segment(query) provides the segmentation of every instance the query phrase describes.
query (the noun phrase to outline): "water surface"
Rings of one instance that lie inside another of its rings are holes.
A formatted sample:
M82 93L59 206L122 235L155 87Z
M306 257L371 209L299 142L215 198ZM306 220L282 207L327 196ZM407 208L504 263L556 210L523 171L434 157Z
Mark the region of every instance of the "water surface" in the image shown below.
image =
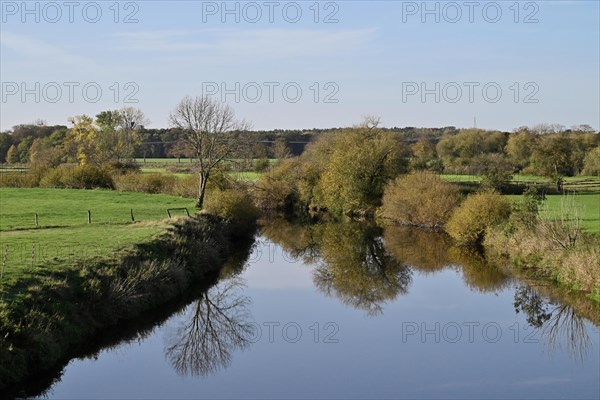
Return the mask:
M364 398L600 398L600 308L586 299L524 277L513 277L477 253L456 248L442 235L400 228L378 228L355 224L330 224L303 226L277 221L264 227L248 259L225 269L218 284L144 335L100 351L95 357L71 360L60 379L44 395L53 398Z

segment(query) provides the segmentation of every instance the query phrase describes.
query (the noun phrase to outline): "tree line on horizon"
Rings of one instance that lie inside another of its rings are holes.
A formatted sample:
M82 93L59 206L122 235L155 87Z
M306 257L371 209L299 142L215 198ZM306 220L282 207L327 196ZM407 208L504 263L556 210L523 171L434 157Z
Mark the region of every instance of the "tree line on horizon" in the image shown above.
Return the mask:
M569 128L556 124L540 124L532 127L523 126L508 132L472 128L460 129L452 126L437 128L395 127L378 129L391 135L403 146L402 156L407 162L410 169L462 174L500 175L497 179L503 179L509 174L519 172L550 177L558 180L565 176L600 174L600 134L590 126L583 124ZM69 118L69 125L47 125L42 121L30 124L22 124L0 133L0 163L56 166L65 163L91 164L100 165L107 162L146 158L197 158L182 125L168 128L148 128L149 121L141 110L128 107L120 110L103 111L94 118L83 115ZM321 136L343 132L348 128L337 128L293 130L254 130L246 127L222 133L228 142L237 144L227 153L227 158L246 159L285 158L302 154L307 144Z

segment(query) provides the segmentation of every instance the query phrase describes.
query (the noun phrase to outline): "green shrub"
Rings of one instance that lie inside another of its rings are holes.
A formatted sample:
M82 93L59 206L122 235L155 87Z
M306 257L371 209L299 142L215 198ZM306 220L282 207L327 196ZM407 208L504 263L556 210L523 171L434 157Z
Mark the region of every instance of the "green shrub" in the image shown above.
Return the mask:
M217 215L233 225L233 232L246 233L248 229L254 229L255 224L260 213L258 209L254 204L252 197L246 191L231 189L230 190L220 191L217 190L209 192L205 200L204 207L205 211L211 214Z
M382 217L403 224L437 228L445 225L454 209L459 203L459 190L457 186L444 181L434 174L426 172L418 172L399 177L387 186L385 190L381 212Z
M97 167L88 165L74 166L63 165L57 168L49 170L40 180L40 186L50 188L92 189L99 188L114 189L115 186L112 177L104 170Z
M215 190L213 189L224 190L233 189L238 187L238 182L225 170L220 165L218 169L212 169L207 186L207 190ZM200 176L195 175L196 179L198 180Z
M297 198L296 182L298 173L297 169L299 164L297 159L285 159L276 166L262 175L254 187L253 196L258 207L262 209L270 209L279 210L290 209Z
M5 173L0 173L0 187L6 187L27 188L38 187L40 182L41 177L40 174L33 172L9 172Z
M254 171L257 172L263 172L268 169L268 168L270 164L268 159L266 158L260 158L262 159L257 159L254 163Z
M157 173L141 174L134 173L115 177L115 185L118 191L141 192L155 194L160 193L169 194L173 193L177 181L177 177L170 175L165 175Z
M121 175L141 172L141 168L140 168L139 164L133 161L113 161L105 164L103 167L109 174L114 175Z
M198 168L195 168L194 164L188 163L184 164L170 164L165 167L165 168L168 172L181 174L184 173L193 173Z
M505 221L509 218L511 210L510 202L495 192L487 191L470 195L452 214L446 226L446 230L454 239L463 244L479 244L483 241L486 231L491 227Z
M514 203L511 215L509 220L509 224L505 227L508 233L522 227L527 228L533 228L538 221L540 207L545 199L545 195L539 191L537 187L533 186L528 186L519 201Z
M40 187L49 188L60 188L64 187L63 178L66 173L66 167L63 166L49 171L41 178L40 183Z
M105 171L95 166L83 165L74 168L71 174L66 174L64 182L65 186L70 188L87 189L101 188L114 189L114 183L111 176Z
M199 179L197 175L192 175L183 177L176 179L171 194L183 197L190 198L197 198L199 190Z
M600 176L600 145L588 152L585 158L584 163L584 167L582 173L583 175Z

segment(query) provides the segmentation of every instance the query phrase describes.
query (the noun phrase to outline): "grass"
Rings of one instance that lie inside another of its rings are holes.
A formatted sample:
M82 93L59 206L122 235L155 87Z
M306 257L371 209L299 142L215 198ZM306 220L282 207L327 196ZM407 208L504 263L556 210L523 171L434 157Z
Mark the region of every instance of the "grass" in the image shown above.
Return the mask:
M57 229L42 229L0 232L0 243L3 257L6 256L6 261L2 284L12 285L25 274L33 272L34 267L36 273L45 273L48 268L57 269L56 265L70 265L79 260L88 260L95 257L102 257L111 255L130 245L148 242L163 230L166 225L162 222L152 224L106 225L97 225L61 228Z
M582 228L588 232L600 235L600 177L594 176L576 176L565 178L564 187L565 191L575 193L574 201L575 205L580 211L580 215L582 219ZM562 195L556 194L547 195L546 210L543 214L546 218L555 218L560 211ZM515 174L512 180L513 183L534 183L553 186L553 183L549 178L539 176ZM439 176L444 180L457 183L480 182L482 177L478 175L468 175L446 174ZM521 196L515 195L509 195L508 197L515 201L521 198Z
M576 176L572 177L564 177L564 189L574 191L600 191L600 177L596 176ZM549 178L538 176L530 175L514 174L510 183L518 183L529 184L533 183L545 185L554 186L554 182ZM466 182L481 182L482 178L482 175L458 174L441 174L440 177L445 180L451 182L463 183Z
M237 180L251 182L255 182L259 180L262 175L262 172L244 171L239 172L233 171L228 173Z
M131 221L130 210L134 209L135 221L159 220L167 217L166 209L180 207L194 208L194 200L166 195L153 195L142 193L134 193L103 190L40 189L0 188L0 213L1 217L0 226L0 231L35 228L34 214L38 212L40 228L49 227L61 227L83 225L87 224L87 210L91 210L93 224L123 224Z
M473 175L451 174L442 174L441 173L440 178L449 182L480 182L482 178L480 175Z
M189 158L181 158L180 161L176 158L138 158L134 160L137 161L135 162L142 164L172 164L174 163L189 164L193 162L193 160Z
M153 195L142 193L127 193L103 190L27 189L1 188L0 193L0 249L4 257L8 245L8 252L5 273L5 279L15 278L28 267L34 265L37 269L50 261L60 262L86 259L89 257L109 255L113 252L129 245L148 241L164 229L167 216L166 209L185 207L191 212L195 211L194 200L165 195ZM91 210L92 224L87 224L87 209ZM39 214L39 227L35 226L34 212ZM134 210L135 223L131 222L130 209ZM186 213L179 211L172 215Z
M257 182L262 174L261 172L247 171L228 171L229 175L236 179L236 180L248 182ZM158 173L172 175L181 178L190 176L192 174L186 173L173 173L169 171L164 167L142 167L141 170L144 173Z
M573 195L574 206L579 210L581 219L581 227L588 232L600 235L600 192L583 192ZM557 218L560 211L563 195L546 195L546 200L545 207L543 206L542 216L551 219ZM518 201L522 196L514 195L510 195L509 198L514 201Z
M138 158L134 160L141 164L178 164L176 163L187 164L194 163L195 161L194 159L186 158L181 158L180 162L177 158L146 158L144 162L144 158ZM273 165L277 163L278 159L269 159L269 163ZM242 162L242 159L229 159L226 161L235 162Z

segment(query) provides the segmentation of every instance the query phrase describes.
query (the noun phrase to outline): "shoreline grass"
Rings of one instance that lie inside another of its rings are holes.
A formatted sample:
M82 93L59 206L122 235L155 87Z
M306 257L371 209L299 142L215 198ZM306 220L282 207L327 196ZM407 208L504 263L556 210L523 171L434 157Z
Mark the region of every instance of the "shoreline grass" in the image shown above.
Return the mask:
M251 246L243 246L244 240L221 218L206 214L198 214L177 221L151 240L130 245L107 256L95 255L86 260L76 257L69 262L50 261L33 270L23 269L18 277L14 277L0 284L0 390L22 381L33 374L53 368L87 340L107 327L135 318L143 313L186 295L196 283L206 280L207 276L220 270L228 258L234 243L248 252Z

